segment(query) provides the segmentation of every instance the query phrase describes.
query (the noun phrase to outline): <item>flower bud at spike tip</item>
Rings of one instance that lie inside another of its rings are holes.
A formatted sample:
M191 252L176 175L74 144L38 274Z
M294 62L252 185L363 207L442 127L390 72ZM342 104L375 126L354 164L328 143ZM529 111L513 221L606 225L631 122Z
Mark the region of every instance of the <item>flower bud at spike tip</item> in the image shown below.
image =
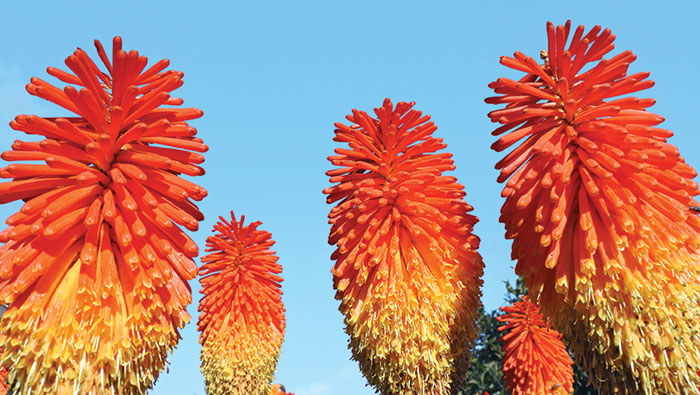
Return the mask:
M6 242L0 249L0 303L9 303L0 332L1 362L11 367L7 380L14 394L65 394L86 393L145 394L166 366L168 356L180 338L179 330L191 319L185 309L192 299L188 283L198 271L193 259L199 253L194 243L176 224L196 230L196 221L204 218L190 199L199 201L207 194L204 189L179 177L179 173L201 174L199 153L208 149L185 121L201 117L201 110L160 106L178 104L170 99L170 93L182 84L180 72L164 71L166 60L147 68L148 59L134 51L123 51L121 38L114 37L111 61L99 41L94 41L102 66L95 64L81 48L66 59L68 72L49 67L49 74L70 85L60 89L35 77L27 87L28 93L46 99L78 115L55 118L20 114L9 124L13 129L45 138L39 142L14 142L13 150L2 153L4 160L22 162L0 169L0 177L13 179L0 184L0 203L25 200L21 210L6 221L9 227L0 233Z
M211 395L268 395L278 359L285 330L285 311L281 298L282 267L277 263L278 257L270 249L274 243L269 232L257 229L261 222L255 222L244 226L245 215L237 221L232 211L230 222L222 217L214 227L215 235L208 238L206 243L208 255L202 258L203 265L200 270L201 293L205 296L200 300L198 329L201 333L200 340L202 347L202 371L205 378L207 393Z
M537 306L525 296L511 306L500 308L505 314L496 318L505 326L498 327L499 331L507 331L500 340L504 343L503 372L506 385L512 395L528 395L532 394L547 395L563 395L570 394L573 390L573 363L561 339L561 334L550 328L548 323L543 318Z
M486 99L486 103L506 105L488 114L492 121L503 124L492 133L501 137L491 146L498 152L513 147L495 167L501 171L499 182L507 181L502 194L506 199L499 218L505 225L507 238L513 239L512 258L517 260L516 273L522 275L531 297L573 350L578 364L586 371L600 394L699 394L700 336L696 323L700 322L700 217L688 208L697 207L698 184L692 180L697 174L667 140L673 133L657 126L665 119L647 110L655 100L629 96L653 86L648 73L627 73L636 56L629 50L610 57L615 36L598 25L586 33L583 25L572 31L570 21L563 27L547 23L548 47L541 52L542 63L517 51L513 57L501 57L501 64L526 73L518 82L502 77L489 85L497 95Z
M399 102L395 107L387 98L382 107L375 109L377 120L362 111L354 110L348 117L351 127L337 122L334 141L348 144L350 148L337 148L329 159L337 168L326 173L334 185L325 190L328 203L336 203L329 215L330 230L329 243L338 246L332 257L336 262L332 270L337 299L341 300L340 309L343 314L353 356L369 383L383 394L419 393L428 394L448 394L461 388L467 368L470 350L477 333L476 321L480 305L483 264L477 250L480 241L472 232L476 217L467 213L473 209L465 203L463 187L453 177L442 174L455 168L450 153L436 153L446 147L442 140L431 136L438 127L419 111L412 110L414 103Z

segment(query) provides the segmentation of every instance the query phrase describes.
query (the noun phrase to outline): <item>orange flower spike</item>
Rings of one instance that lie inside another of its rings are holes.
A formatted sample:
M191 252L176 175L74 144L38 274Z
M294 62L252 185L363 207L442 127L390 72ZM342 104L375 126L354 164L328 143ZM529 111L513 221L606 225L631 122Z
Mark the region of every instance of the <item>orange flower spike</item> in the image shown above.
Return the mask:
M268 395L285 333L285 310L282 303L281 278L282 267L277 263L278 257L270 249L274 243L269 232L257 229L261 222L255 222L244 226L245 215L237 221L232 211L230 223L222 217L214 227L215 235L207 238L207 255L201 259L203 263L200 272L201 293L205 296L200 300L198 329L202 346L202 366L208 394Z
M697 206L698 184L691 179L697 175L667 140L673 132L657 127L664 118L647 110L655 101L627 96L653 86L646 72L628 75L628 69L636 56L629 51L605 58L614 47L615 36L597 26L587 32L579 25L570 40L570 21L564 26L547 25L549 48L541 53L543 65L521 53L501 58L501 63L527 74L517 82L502 77L489 85L498 95L485 101L506 106L489 114L490 119L503 125L492 133L501 136L491 147L500 152L520 142L495 167L501 170L499 182L507 181L502 194L506 199L501 212L507 238L513 239L512 257L518 260L516 272L523 276L531 296L569 343L580 365L588 371L599 393L698 393L700 361L700 337L693 323L700 321L700 294L698 256L700 248L700 219L691 208Z
M375 109L377 120L356 109L347 118L353 126L336 123L335 141L348 144L350 148L337 148L329 159L337 168L326 173L334 185L324 190L328 203L337 203L329 215L330 230L329 243L338 245L331 258L337 260L332 270L337 299L341 299L340 310L345 316L346 331L350 336L350 348L368 382L382 393L447 393L461 386L468 364L469 352L477 333L476 321L480 304L483 264L477 250L480 239L471 233L478 218L467 213L473 209L463 201L465 193L455 177L442 174L455 168L450 153L436 153L447 145L431 135L437 128L427 115L412 109L414 103L399 102L395 107L387 98L382 107Z
M527 395L531 394L548 395L556 395L571 394L573 390L573 363L561 339L561 334L550 328L548 323L543 318L537 306L525 296L511 306L500 308L505 314L496 318L506 325L499 327L499 331L508 331L500 340L504 342L503 348L504 354L503 367L505 384L512 395Z
M181 99L170 97L171 92L182 84L182 72L164 71L169 61L163 60L146 70L147 58L134 51L123 51L120 37L114 38L111 62L99 41L94 42L106 72L101 70L80 48L65 60L70 72L48 67L48 73L69 85L62 89L34 77L26 90L77 114L73 117L44 118L33 115L19 115L9 125L16 130L45 138L37 142L16 141L1 157L13 163L0 170L0 177L12 180L0 184L0 202L25 201L19 212L9 217L0 236L0 303L9 303L0 332L0 347L6 350L1 360L13 367L7 378L15 393L145 393L165 366L167 355L179 341L179 331L190 318L185 309L192 299L188 281L194 278L198 269L192 258L198 255L198 247L176 224L195 230L203 216L190 199L199 201L207 195L204 189L179 177L180 172L191 176L204 174L200 153L208 150L186 121L201 117L201 110L160 106L181 104Z

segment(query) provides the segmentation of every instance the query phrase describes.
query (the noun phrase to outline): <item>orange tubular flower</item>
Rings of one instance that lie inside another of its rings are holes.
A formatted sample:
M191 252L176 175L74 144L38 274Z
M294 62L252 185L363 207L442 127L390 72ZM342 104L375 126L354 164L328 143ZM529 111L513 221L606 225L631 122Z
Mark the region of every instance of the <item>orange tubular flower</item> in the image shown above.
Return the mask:
M513 239L512 257L518 260L516 272L523 276L532 297L563 335L600 393L663 394L698 393L700 362L700 337L696 327L700 319L700 294L698 256L700 249L700 218L688 208L699 204L692 198L699 193L694 169L683 161L676 147L666 142L672 132L656 127L664 118L647 110L655 101L627 96L653 86L646 72L627 76L627 70L636 57L629 50L607 59L602 58L613 49L615 36L597 26L584 35L584 26L579 26L569 41L570 24L562 26L547 25L548 50L542 52L543 65L519 52L501 59L502 64L527 73L519 82L501 78L489 85L499 96L486 99L488 103L507 105L489 114L491 120L503 124L492 133L501 136L492 148L502 151L525 139L495 166L502 171L498 181L508 180L502 194L507 198L501 212L507 238Z
M447 145L430 135L438 128L418 111L411 109L415 103L399 102L395 108L387 98L382 107L375 109L378 120L357 109L347 117L352 126L336 123L335 142L348 143L349 149L338 147L329 159L337 168L326 173L335 185L324 190L328 203L339 202L329 213L331 228L329 243L338 245L331 258L337 261L332 270L337 299L341 299L340 310L345 315L346 331L350 336L350 347L368 381L382 393L447 393L460 387L466 373L470 349L477 333L476 320L480 304L483 264L477 250L480 239L471 233L478 218L467 213L473 209L463 201L465 193L455 177L442 175L455 168L450 153L435 153Z
M521 300L510 306L500 308L505 314L496 319L507 324L499 327L499 331L508 331L500 340L504 342L503 348L504 352L503 371L506 385L512 395L555 395L570 394L573 390L573 363L561 339L562 335L558 332L550 328L548 323L544 320L537 306L530 301L525 295Z
M202 154L207 148L185 121L201 117L200 109L158 108L162 105L181 105L182 99L171 97L169 93L182 85L182 72L164 71L169 61L162 60L145 70L147 58L134 51L124 52L120 37L114 38L111 64L100 42L95 41L97 52L107 71L103 73L81 48L64 61L73 74L50 67L48 73L69 85L62 90L40 79L32 78L27 92L50 101L79 116L48 118L22 114L9 124L13 129L45 138L37 142L16 141L2 159L21 162L0 169L0 177L14 180L0 184L0 204L23 199L21 210L7 219L8 226L0 235L0 303L9 303L0 332L0 347L5 350L3 362L12 366L8 379L15 393L145 393L165 366L167 355L179 341L179 330L191 319L185 309L192 299L188 281L196 276L197 245L179 228L178 224L194 232L203 216L190 199L200 200L206 196L206 190L177 176L181 173L191 176L204 175ZM43 163L25 165L24 161L39 161Z
M231 223L222 218L214 227L215 235L208 238L206 243L209 254L202 258L203 264L200 271L203 297L199 305L200 315L198 325L202 347L202 371L205 377L207 393L213 395L268 395L282 344L285 328L284 308L282 303L281 278L282 267L277 262L278 258L270 248L274 243L269 232L256 229L262 222L256 222L243 226L245 215L238 222L231 211Z

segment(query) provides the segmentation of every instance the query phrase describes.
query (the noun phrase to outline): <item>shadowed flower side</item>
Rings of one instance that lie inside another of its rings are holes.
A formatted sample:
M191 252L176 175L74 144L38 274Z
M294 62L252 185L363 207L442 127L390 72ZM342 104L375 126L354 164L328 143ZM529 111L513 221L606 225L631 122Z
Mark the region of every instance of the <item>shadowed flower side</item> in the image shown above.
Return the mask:
M337 148L329 159L336 169L326 172L333 186L324 190L328 203L336 203L329 215L330 230L329 244L338 245L331 258L336 261L332 270L337 299L341 299L340 310L345 316L346 331L350 336L350 348L368 382L383 394L404 393L449 393L457 390L462 383L467 367L470 349L477 333L476 322L480 303L483 263L477 251L479 239L471 233L477 218L467 213L473 209L464 202L463 186L453 177L442 174L455 168L450 153L436 153L446 147L442 140L431 136L437 127L419 111L412 109L414 103L400 102L395 106L386 98L382 107L375 109L376 120L363 111L354 110L347 118L351 127L337 122L334 141L348 144L349 148Z
M203 265L200 270L203 297L200 302L198 329L201 333L200 340L202 347L202 371L205 377L207 393L211 395L268 395L279 355L285 330L285 310L282 303L281 278L282 267L277 263L278 257L270 249L274 243L269 232L256 229L262 223L258 221L244 226L245 215L238 222L231 211L231 222L222 217L214 227L215 235L208 237L206 242L208 255L202 258Z

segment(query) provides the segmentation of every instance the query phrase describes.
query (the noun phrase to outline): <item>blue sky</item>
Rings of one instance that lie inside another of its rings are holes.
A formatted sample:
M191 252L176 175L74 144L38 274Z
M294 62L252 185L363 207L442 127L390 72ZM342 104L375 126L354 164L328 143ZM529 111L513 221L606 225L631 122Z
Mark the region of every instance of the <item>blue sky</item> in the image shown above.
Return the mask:
M192 236L203 252L204 241L218 217L232 210L250 220L262 220L261 228L271 232L284 272L284 301L287 311L287 332L278 366L277 380L298 395L351 395L372 394L350 354L331 280L328 211L322 189L329 185L325 172L331 167L326 157L333 153L333 123L343 119L354 107L369 112L389 96L394 102L414 100L417 109L432 115L457 165L454 174L467 190L466 200L480 219L475 231L482 239L481 250L486 266L483 302L489 311L503 303L504 281L514 279L509 245L498 217L502 201L493 166L502 155L490 150L493 126L485 115L496 107L482 102L491 92L487 84L500 76L517 76L498 63L498 58L518 50L535 57L546 46L545 22L608 26L618 36L615 53L631 48L638 56L630 72L650 71L657 85L642 95L658 100L652 110L666 118L663 127L676 132L671 140L693 167L700 168L700 143L698 139L696 75L700 61L696 15L700 9L692 2L537 2L442 2L435 4L408 1L304 2L217 2L197 1L141 2L126 0L118 2L4 2L0 27L0 150L8 150L13 140L26 138L6 125L17 114L57 115L58 107L27 94L23 87L33 75L54 82L45 72L47 66L65 67L62 62L78 45L94 57L92 39L99 39L110 49L113 35L122 35L125 49L136 49L152 62L169 57L173 69L185 71L185 85L176 92L187 105L203 109L205 117L192 123L210 148L204 166L208 174L195 180L210 192L200 206L206 218ZM199 287L195 281L192 285L195 301L189 310L194 319L182 332L183 338L171 359L170 369L155 385L152 394L204 394L195 321ZM4 219L19 208L17 204L0 206L0 217Z

